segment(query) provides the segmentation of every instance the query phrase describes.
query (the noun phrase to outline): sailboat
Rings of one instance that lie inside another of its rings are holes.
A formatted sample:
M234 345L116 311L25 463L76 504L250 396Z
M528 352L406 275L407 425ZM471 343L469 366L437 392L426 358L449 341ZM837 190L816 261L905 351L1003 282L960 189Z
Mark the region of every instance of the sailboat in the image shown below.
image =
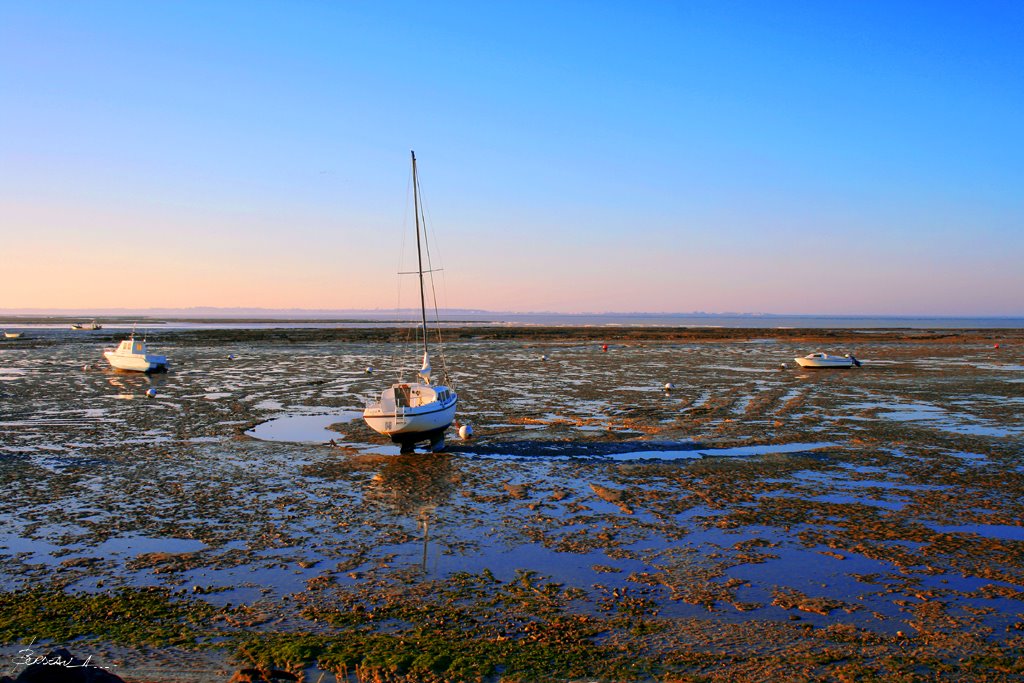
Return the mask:
M382 391L379 399L372 402L364 409L363 417L368 426L379 433L389 436L393 442L400 444L402 453L412 452L416 444L424 441L429 442L431 452L439 452L445 448L445 431L454 419L458 397L453 388L439 384L431 384L432 371L428 346L428 332L424 286L423 257L421 243L421 222L425 225L419 196L420 192L415 153L411 151L412 165L412 178L417 245L417 257L422 326L422 365L417 374L419 381L395 383Z

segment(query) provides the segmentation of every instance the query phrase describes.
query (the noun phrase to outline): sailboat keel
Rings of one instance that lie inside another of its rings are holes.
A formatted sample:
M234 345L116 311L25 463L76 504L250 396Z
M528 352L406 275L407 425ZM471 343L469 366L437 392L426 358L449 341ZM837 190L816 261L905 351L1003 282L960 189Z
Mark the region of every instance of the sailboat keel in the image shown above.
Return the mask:
M397 433L391 435L392 441L400 445L402 454L411 453L414 451L416 444L424 442L428 442L430 451L435 453L443 451L445 447L445 436L447 425L445 427L424 432L410 433Z

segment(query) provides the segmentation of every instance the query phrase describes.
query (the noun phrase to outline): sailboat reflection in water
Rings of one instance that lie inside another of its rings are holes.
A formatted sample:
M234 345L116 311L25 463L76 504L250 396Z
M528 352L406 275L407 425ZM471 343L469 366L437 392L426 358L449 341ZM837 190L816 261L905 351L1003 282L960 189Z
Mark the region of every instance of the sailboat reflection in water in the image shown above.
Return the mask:
M368 503L382 505L399 516L416 518L418 529L422 531L422 555L420 567L423 572L427 572L427 554L431 522L437 508L449 500L459 479L459 475L452 466L451 457L446 455L410 454L392 458L374 474L364 496Z

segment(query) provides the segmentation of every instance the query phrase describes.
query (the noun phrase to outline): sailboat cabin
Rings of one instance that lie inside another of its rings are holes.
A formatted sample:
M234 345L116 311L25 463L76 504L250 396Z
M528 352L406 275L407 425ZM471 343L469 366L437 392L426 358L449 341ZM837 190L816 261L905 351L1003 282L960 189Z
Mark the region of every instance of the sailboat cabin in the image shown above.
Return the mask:
M390 391L385 391L382 399L385 404L393 402L394 406L398 408L415 408L427 405L439 401L444 404L453 393L447 388L439 387L437 391L431 386L419 384L399 384L393 386Z

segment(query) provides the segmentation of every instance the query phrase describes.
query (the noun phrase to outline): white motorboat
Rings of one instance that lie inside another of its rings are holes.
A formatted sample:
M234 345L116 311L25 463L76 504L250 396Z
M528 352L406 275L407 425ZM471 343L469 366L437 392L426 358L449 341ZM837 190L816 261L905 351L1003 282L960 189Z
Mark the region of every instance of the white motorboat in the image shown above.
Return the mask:
M831 355L823 352L816 352L803 357L794 358L795 362L802 367L807 368L831 368L844 369L862 365L859 361L849 353L842 356Z
M393 442L400 444L402 453L412 452L416 444L424 441L429 442L431 451L437 452L444 449L445 430L454 420L458 398L454 389L442 384L432 386L430 358L427 342L428 334L425 300L423 258L421 243L421 225L424 232L426 227L419 196L420 192L415 155L413 151L412 156L412 177L417 244L417 257L422 324L422 365L417 374L419 381L405 382L400 381L383 390L379 398L370 402L364 410L363 417L368 426L379 433L389 436ZM446 384L451 385L446 369L442 368Z
M22 337L24 333L18 332L12 332L4 331L4 337L8 339L17 339Z
M85 330L89 331L102 329L102 325L98 324L94 319L91 323L74 323L70 326L72 330Z
M128 339L121 341L116 349L104 351L104 355L112 367L122 370L150 373L157 372L166 372L168 368L167 356L150 354L146 340L139 341L134 339L134 330Z

